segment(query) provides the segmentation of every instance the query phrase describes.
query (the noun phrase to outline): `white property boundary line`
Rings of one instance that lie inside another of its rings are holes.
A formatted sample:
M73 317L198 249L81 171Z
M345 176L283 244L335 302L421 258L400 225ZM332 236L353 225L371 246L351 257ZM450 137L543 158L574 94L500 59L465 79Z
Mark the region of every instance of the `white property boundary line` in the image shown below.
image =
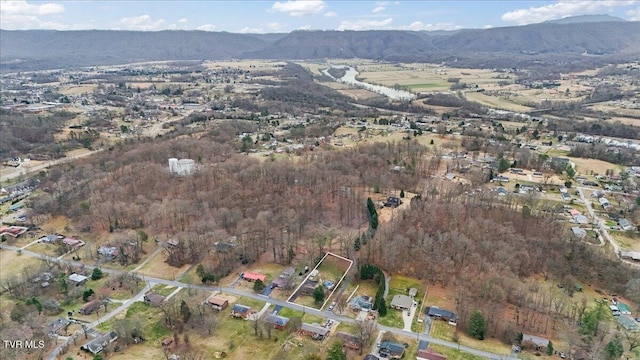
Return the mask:
M305 278L295 290L289 297L285 302L293 304L300 306L307 307L290 301L291 299L306 282L310 276L313 271L317 270L319 266L323 263L327 256L330 255L349 262L349 265L346 271L344 271L342 276L338 282L335 285L332 292L326 299L320 309L317 310L321 311L339 286L350 270L353 265L353 260L334 254L330 252L327 252L312 270L308 274Z

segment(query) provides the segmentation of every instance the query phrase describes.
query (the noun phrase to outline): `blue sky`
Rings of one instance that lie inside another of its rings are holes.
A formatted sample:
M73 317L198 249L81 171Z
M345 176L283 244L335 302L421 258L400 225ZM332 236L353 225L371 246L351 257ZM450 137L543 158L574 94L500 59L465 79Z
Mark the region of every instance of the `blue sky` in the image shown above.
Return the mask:
M530 24L570 16L589 14L607 14L629 20L640 21L640 1L608 0L587 1L573 0L547 1L472 1L432 1L410 0L400 1L298 0L262 1L173 0L157 1L121 0L117 1L65 0L33 1L17 0L0 0L0 28L8 30L33 29L77 30L82 29L103 29L157 31L166 29L264 33L287 32L300 29L317 30L358 30L381 29L406 30L453 30L463 28L481 28Z

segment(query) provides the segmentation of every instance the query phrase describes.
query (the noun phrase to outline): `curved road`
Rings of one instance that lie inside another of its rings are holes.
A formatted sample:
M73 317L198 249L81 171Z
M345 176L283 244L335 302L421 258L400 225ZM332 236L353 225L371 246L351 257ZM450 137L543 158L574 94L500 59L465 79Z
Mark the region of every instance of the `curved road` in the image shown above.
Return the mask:
M320 310L276 299L265 297L257 294L236 289L232 287L187 284L180 281L150 277L145 275L144 280L150 283L167 285L177 287L183 287L206 291L219 291L239 296L246 297L262 301L267 301L277 306L282 306L314 315L331 319L337 321L353 324L357 322L355 319L337 315L332 312ZM379 330L413 338L467 352L472 354L490 359L504 359L513 358L506 355L501 355L469 347L452 342L434 338L428 335L386 326L378 325ZM25 255L56 262L63 264L69 264L75 266L84 266L91 269L97 266L74 261L62 260L21 248L17 247L0 244L0 249L14 251L20 250L24 256ZM145 288L132 298L128 300L116 309L100 318L101 322L105 321L119 312L124 310L134 302L140 299L150 285L149 283ZM129 273L131 272L105 268L101 268L103 272L115 275ZM47 360L55 360L63 345L59 345L52 353L47 356Z
M585 196L583 190L593 190L589 188L577 187L578 192L581 199L584 203L590 216L596 223L599 229L600 233L611 245L617 258L621 261L632 266L640 267L640 264L625 260L620 257L620 248L618 244L608 232L608 230L604 220L603 220L596 214L594 209L592 208L591 203Z

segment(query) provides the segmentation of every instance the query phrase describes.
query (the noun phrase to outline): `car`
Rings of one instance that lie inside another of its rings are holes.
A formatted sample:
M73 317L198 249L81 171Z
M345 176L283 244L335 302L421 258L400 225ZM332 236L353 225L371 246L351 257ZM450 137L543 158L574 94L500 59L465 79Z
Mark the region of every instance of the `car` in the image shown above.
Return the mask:
M22 216L18 216L17 219L17 220L21 222L25 222L27 219L27 217L23 215Z
M328 308L328 311L332 311L334 308L336 304L336 303L337 302L333 301Z
M560 358L565 359L566 357L565 353L564 352L560 352L559 354Z

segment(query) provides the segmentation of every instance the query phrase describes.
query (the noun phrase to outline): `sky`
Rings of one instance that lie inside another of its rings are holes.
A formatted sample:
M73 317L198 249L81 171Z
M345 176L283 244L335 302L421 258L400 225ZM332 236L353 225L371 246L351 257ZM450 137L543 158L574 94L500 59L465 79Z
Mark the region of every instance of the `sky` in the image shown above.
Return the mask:
M52 0L46 1L0 0L0 28L6 30L44 29L63 30L76 30L97 29L150 31L177 30L223 31L237 33L271 33L301 30L451 30L466 28L484 28L523 25L572 16L592 14L607 14L633 21L640 21L640 1L612 0L583 1L579 0L535 1L519 0L469 1L435 1L413 0L396 1L302 0L261 1L177 0L120 0L114 1L92 0Z

